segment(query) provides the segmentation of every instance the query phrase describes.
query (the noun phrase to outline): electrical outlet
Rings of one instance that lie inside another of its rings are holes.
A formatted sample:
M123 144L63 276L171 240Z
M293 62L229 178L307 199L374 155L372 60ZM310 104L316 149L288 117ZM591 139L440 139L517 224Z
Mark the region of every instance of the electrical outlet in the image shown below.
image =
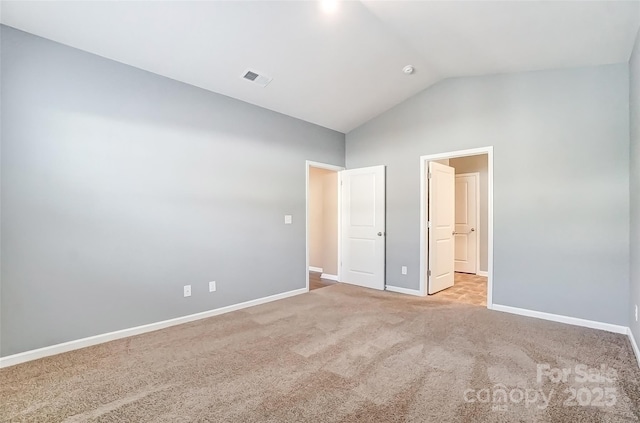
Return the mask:
M216 290L216 282L214 281L210 281L209 284L209 292L215 292Z
M638 320L638 306L636 303L635 308L635 319L637 323Z
M402 275L407 275L407 266L403 266L402 265L401 270Z
M183 289L184 295L184 297L190 297L191 295L191 285L185 285Z

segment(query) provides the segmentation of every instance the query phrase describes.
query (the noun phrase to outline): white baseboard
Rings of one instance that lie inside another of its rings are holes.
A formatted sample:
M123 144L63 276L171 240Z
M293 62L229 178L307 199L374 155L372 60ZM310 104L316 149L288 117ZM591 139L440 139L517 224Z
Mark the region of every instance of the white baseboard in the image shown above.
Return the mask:
M394 292L404 294L418 296L422 296L422 295L419 290L405 288L392 286L390 285L385 285L385 290L392 292Z
M323 272L323 268L321 268L317 267L309 266L309 271L322 273Z
M552 321L590 328L603 330L615 333L624 334L628 334L628 327L600 322L578 318L560 315L537 311L519 308L508 306L493 304L491 309L497 311L505 312Z
M157 330L214 316L250 307L286 298L301 294L308 292L306 288L303 288L274 295L194 314L131 328L116 331L80 339L24 352L0 358L0 368L3 368L38 359L86 347Z
M477 271L476 275L479 276L488 277L488 272L486 271Z
M145 333L222 314L302 294L308 292L306 288L295 290L203 312L158 322L84 338L20 353L0 358L0 368L3 368L38 359L115 340ZM579 326L603 330L616 333L626 334L629 338L640 368L640 350L630 328L623 326L542 312L494 304L492 310L515 314ZM387 285L384 287L387 291L416 296L422 296L419 290L409 289Z
M631 328L627 328L627 334L630 340L639 368L640 366L640 349L637 344L632 331Z
M325 279L329 280L338 281L338 277L339 276L330 274L322 273L321 275L321 279Z

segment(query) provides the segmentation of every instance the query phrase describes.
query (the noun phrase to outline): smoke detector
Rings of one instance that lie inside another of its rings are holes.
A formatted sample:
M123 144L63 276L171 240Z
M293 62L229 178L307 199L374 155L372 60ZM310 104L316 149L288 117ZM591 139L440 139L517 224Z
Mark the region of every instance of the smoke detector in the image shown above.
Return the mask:
M408 65L403 68L403 72L408 75L412 74L414 71L415 70L413 66L412 65Z
M264 75L257 71L248 69L243 72L242 77L244 79L257 85L261 87L266 87L272 80L272 78Z

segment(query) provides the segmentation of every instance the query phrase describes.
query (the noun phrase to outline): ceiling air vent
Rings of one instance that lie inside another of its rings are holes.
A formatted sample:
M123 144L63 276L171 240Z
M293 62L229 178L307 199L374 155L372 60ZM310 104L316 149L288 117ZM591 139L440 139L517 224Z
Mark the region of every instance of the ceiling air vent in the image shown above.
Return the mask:
M258 74L251 71L247 71L245 75L244 74L244 78L249 80L254 82L259 75Z
M247 70L242 74L242 78L262 87L265 87L271 82L272 78L263 75L256 71L251 70Z

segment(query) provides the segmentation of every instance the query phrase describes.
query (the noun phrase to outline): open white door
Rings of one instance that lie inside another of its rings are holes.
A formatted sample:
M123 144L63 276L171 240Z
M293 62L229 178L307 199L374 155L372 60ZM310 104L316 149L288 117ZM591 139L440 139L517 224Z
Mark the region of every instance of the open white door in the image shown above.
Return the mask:
M341 282L352 284L375 289L384 290L385 282L385 166L375 166L364 168L340 171L342 184L342 242L342 259Z
M478 196L479 174L475 173L456 175L455 200L455 271L459 272L475 274L477 272L478 250L478 233L476 229L478 226Z
M455 168L434 162L429 162L428 188L428 218L429 222L428 229L428 294L432 294L454 285L454 254L455 246L454 242L455 224Z

